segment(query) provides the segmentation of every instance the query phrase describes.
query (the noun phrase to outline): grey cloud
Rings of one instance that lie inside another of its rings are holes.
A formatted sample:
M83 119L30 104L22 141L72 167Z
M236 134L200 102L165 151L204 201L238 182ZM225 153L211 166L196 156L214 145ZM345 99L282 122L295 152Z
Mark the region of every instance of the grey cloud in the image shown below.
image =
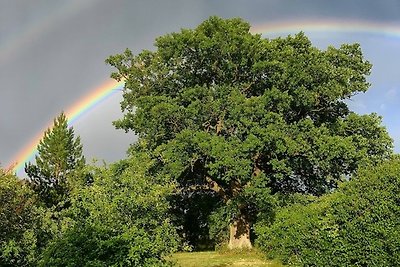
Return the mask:
M12 1L0 0L0 162L3 166L8 164L16 153L22 148L58 114L69 107L107 79L112 69L104 63L105 58L112 54L121 52L126 48L130 48L136 53L144 49L151 49L155 38L166 33L186 28L194 27L211 15L226 17L242 17L254 24L262 22L313 17L359 18L387 22L399 22L400 2L392 0L385 1L359 0L348 1L272 0L175 0L166 1L146 0L100 0L84 1L38 0L30 1L18 0ZM124 157L128 144L135 140L133 134L125 134L114 129L110 122L121 116L118 101L113 98L89 113L75 124L75 132L81 136L87 158L96 157L110 162ZM382 70L389 61L384 62L388 58L395 61L395 55L378 56L374 49L380 48L367 41L368 50L377 62L376 89L380 86L381 79L392 79L388 87L399 80L395 63L391 63L386 76ZM363 103L370 104L366 99L362 99Z

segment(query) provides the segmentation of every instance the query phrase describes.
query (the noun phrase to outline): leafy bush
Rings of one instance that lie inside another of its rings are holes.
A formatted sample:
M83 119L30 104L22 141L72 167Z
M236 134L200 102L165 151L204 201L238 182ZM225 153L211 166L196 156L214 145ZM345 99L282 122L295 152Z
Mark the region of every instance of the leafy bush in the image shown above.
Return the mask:
M36 211L34 206L35 200L33 193L26 184L15 176L0 169L0 256L0 266L28 266L36 260L35 252L36 248L36 236L33 227L37 216Z
M63 229L59 237L54 239L47 248L40 263L41 266L167 266L171 264L165 260L165 256L176 250L178 243L176 232L168 217L169 204L166 199L175 186L160 178L152 176L146 173L152 163L142 156L116 164L110 169L99 168L93 172L94 182L89 185L71 193L71 207L64 211Z
M334 192L328 195L321 197L313 203L307 205L295 204L281 210L277 213L275 222L271 225L260 223L255 227L258 237L257 244L270 257L281 259L284 263L302 266L396 266L400 261L400 159L395 159L374 167L370 167L359 171L358 176L351 181L345 183Z

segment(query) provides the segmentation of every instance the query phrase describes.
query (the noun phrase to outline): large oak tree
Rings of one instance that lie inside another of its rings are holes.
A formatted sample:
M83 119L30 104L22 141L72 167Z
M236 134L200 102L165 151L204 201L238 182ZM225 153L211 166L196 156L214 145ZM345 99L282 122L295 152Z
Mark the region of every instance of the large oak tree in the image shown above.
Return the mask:
M381 118L375 114L357 115L349 109L346 101L356 94L367 91L369 84L365 78L370 72L371 64L363 58L359 44L344 44L340 48L330 47L324 50L313 47L309 39L302 33L285 38L265 39L260 35L251 33L249 24L240 19L224 19L212 17L193 30L187 29L160 37L155 41L156 51L145 50L135 56L130 50L108 58L107 62L118 70L111 76L117 80L125 80L124 98L121 104L125 116L114 124L118 129L132 130L139 135L139 146L158 160L157 170L173 177L180 185L182 194L193 192L211 192L218 197L230 223L230 247L250 246L249 231L252 221L270 208L270 196L276 193L288 194L297 192L320 195L335 188L339 182L349 177L360 165L379 161L389 156L392 150L392 142L385 128L381 126Z

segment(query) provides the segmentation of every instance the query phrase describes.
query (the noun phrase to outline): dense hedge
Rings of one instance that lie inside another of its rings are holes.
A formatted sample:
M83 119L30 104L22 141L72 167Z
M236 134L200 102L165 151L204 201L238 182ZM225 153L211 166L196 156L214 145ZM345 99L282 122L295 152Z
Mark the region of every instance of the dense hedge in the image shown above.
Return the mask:
M400 261L400 160L396 159L382 164L376 167L370 167L360 171L358 176L351 181L345 183L335 192L320 198L313 203L304 206L299 204L285 208L277 213L275 222L271 225L260 223L256 226L259 247L270 257L281 259L284 263L301 266L397 266Z

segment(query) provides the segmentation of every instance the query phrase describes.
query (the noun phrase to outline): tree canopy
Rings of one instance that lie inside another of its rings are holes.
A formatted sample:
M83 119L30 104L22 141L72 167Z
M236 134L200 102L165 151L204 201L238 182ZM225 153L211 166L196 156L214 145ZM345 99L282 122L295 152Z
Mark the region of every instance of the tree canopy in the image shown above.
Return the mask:
M270 196L276 193L287 194L297 192L320 195L337 187L338 182L348 178L360 165L377 162L388 157L392 152L392 142L381 122L381 118L375 114L359 115L349 110L346 100L359 93L367 91L369 84L366 79L372 65L364 59L359 44L346 44L337 48L329 46L325 51L314 47L303 32L287 38L265 39L260 35L251 33L249 24L240 19L224 19L212 17L192 30L187 29L159 37L155 43L156 51L145 50L135 56L130 50L108 58L107 62L118 70L111 76L118 80L125 80L124 96L121 106L124 112L123 118L115 122L116 127L127 131L131 130L139 135L139 146L147 151L157 162L158 170L173 177L180 185L183 192L193 191L214 192L230 211L227 220L234 224L244 221L247 226L261 211L272 205Z

